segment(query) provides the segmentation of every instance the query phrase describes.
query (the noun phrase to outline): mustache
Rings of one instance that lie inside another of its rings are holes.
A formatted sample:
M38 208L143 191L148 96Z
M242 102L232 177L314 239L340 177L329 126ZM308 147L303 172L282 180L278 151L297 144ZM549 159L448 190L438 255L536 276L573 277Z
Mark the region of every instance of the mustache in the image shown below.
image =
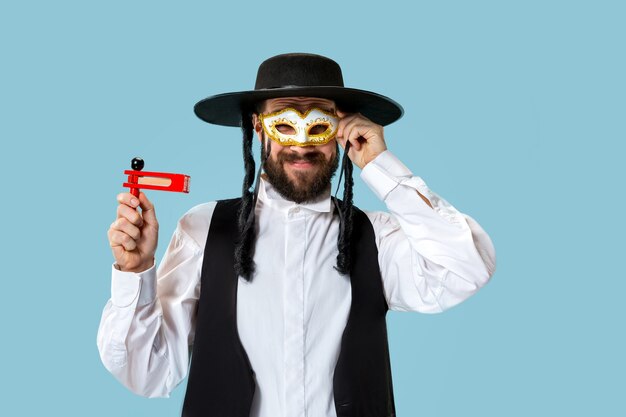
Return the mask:
M278 161L282 163L287 162L306 162L314 164L324 163L326 161L325 156L320 152L316 151L312 151L304 154L294 153L282 153L278 155Z

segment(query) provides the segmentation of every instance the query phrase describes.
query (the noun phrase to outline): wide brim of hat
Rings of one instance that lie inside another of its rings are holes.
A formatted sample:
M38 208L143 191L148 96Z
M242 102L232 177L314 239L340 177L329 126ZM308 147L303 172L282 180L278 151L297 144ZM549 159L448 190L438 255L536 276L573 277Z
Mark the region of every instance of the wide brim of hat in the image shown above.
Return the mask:
M350 88L334 86L316 86L314 87L290 87L245 91L215 95L199 101L194 108L194 112L200 119L212 124L237 127L241 125L241 117L243 112L255 111L255 106L261 101L272 98L287 97L315 97L333 100L341 111L351 113L359 113L376 123L384 126L392 123L402 117L403 109L400 104L389 98L373 92Z

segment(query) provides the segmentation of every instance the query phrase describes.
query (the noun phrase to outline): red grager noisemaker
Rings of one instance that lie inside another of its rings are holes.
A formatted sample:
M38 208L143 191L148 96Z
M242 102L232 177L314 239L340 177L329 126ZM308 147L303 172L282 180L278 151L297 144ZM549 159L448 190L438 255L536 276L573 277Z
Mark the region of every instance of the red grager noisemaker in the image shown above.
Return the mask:
M134 158L131 162L131 166L132 170L125 170L123 174L128 175L128 182L124 183L122 187L128 187L133 196L138 197L141 189L145 189L189 193L189 182L190 178L188 175L180 174L156 172L143 172L144 162L142 158Z

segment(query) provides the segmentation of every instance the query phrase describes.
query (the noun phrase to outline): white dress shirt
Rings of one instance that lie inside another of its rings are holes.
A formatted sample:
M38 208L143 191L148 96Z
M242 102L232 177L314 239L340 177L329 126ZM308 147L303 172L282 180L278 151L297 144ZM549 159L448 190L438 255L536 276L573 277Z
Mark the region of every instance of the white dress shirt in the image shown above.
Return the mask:
M261 181L256 209L258 234L254 259L257 270L250 283L240 278L237 293L237 323L239 335L255 372L256 386L250 417L336 417L333 394L333 373L339 354L341 338L351 305L350 279L334 270L337 252L338 218L332 214L330 191L316 201L300 205L284 199L265 181ZM366 212L374 230L385 296L391 310L439 313L465 300L487 283L495 268L495 252L489 237L475 221L461 213L434 193L390 152L386 151L362 169L361 177L386 204L389 212ZM181 218L160 266L141 273L128 273L112 268L112 295L103 312L97 342L104 366L134 393L150 397L167 397L187 374L195 328L194 314L200 291L200 277L205 245L215 202L195 206ZM434 208L425 204L416 191L428 198Z

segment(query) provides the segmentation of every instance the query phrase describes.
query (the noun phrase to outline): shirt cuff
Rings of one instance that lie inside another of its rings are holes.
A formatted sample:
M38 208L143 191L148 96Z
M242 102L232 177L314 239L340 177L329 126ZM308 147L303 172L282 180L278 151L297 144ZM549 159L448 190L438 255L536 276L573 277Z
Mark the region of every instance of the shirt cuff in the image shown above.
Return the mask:
M148 270L138 273L121 271L116 264L113 264L112 269L111 298L112 304L117 307L122 308L128 307L133 305L140 306L146 305L152 303L156 298L156 269L154 264Z
M413 177L413 173L392 153L387 149L365 166L361 172L361 178L381 200L385 201L390 192L394 190L398 185Z

